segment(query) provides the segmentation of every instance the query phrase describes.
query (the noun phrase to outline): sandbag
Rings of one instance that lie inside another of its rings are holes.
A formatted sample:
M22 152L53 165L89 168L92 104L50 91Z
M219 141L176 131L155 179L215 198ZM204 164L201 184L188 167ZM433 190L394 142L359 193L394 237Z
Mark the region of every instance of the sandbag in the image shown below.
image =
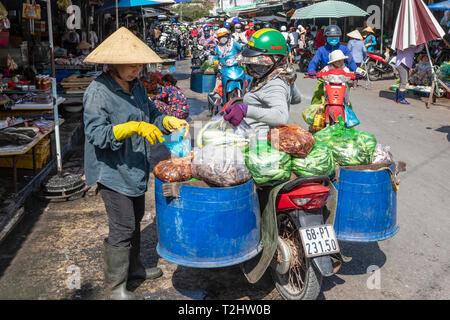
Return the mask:
M273 185L289 180L291 173L291 156L285 152L277 150L271 147L267 141L259 141L255 144L250 146L244 155L246 165L256 183L262 185Z
M300 177L323 176L328 176L332 174L335 170L335 164L333 154L331 150L324 144L320 142L316 142L314 146L308 155L304 158L293 158L292 161L291 170Z
M268 139L272 147L276 149L287 153L294 157L305 158L310 151L314 145L315 141L312 134L298 125L283 125L270 130L268 134Z
M201 149L197 150L194 154L193 160L191 165L193 177L202 180L214 186L227 187L242 184L250 180L252 177L245 164L244 158L243 154L239 148L235 146L217 146L210 144Z
M192 178L192 174L191 167L192 155L180 158L174 158L166 160L160 162L155 166L153 171L156 177L165 182L179 182L186 181Z
M346 128L344 124L341 116L339 116L339 122L331 126L325 128L314 134L315 142L321 142L327 145L332 151L334 159L342 166L348 166L370 164L372 163L373 154L377 143L375 136L367 132L359 130Z

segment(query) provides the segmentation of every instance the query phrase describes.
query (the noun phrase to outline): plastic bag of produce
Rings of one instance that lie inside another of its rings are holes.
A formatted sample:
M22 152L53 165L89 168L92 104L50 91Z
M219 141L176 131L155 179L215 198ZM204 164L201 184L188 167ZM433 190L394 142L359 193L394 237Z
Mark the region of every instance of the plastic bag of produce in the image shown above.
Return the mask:
M291 174L291 156L284 152L272 148L267 141L258 141L257 143L251 145L244 155L246 165L256 183L266 185L271 185L285 181L289 179Z
M192 155L180 158L174 158L166 160L160 162L155 166L153 171L156 177L158 177L161 181L170 182L177 182L186 181L192 178L191 163L192 159Z
M252 177L245 164L243 154L238 147L228 146L223 147L212 145L208 145L203 148L195 152L192 163L192 173L195 178L202 180L214 186L227 187L242 184L250 180Z
M222 115L216 115L202 127L201 131L198 133L196 141L199 148L202 148L207 145L211 144L217 146L237 146L243 151L245 151L251 141L255 141L256 135L253 129L243 120L240 125L236 127L224 120Z
M189 156L191 152L191 145L190 136L185 136L186 130L187 129L183 128L175 131L169 135L164 137L166 139L163 143L169 150L171 152L172 158L183 157Z
M320 176L327 176L332 174L335 170L335 164L333 155L331 150L324 144L320 142L316 142L314 146L308 155L304 158L293 158L291 167L292 171L298 175L303 177Z
M392 163L393 161L393 156L390 150L390 146L384 146L380 144L377 144L374 151L372 164L388 163Z
M314 119L314 117L318 110L321 105L321 103L317 103L319 104L312 104L302 111L302 117L306 124L313 125Z
M283 125L270 130L268 134L268 139L270 142L271 146L278 150L283 151L289 154L294 157L305 158L310 151L314 145L315 141L312 134L298 125Z
M329 126L314 134L315 142L321 142L327 145L331 150L336 161L342 166L346 166L370 164L372 163L373 154L377 143L376 138L371 134L364 131L353 129L345 128L343 120L341 116L339 116L339 123Z

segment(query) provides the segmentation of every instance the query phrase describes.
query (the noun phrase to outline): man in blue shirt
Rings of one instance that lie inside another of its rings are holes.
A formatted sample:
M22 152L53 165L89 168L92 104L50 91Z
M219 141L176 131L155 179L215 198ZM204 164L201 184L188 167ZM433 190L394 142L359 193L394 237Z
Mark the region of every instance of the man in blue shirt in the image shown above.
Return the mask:
M357 66L352 57L351 53L347 47L340 44L340 38L342 35L340 28L336 25L330 25L325 29L324 34L327 40L327 44L319 48L310 63L308 67L308 72L311 76L315 76L318 69L320 70L328 64L329 60L329 56L332 51L337 50L341 50L344 54L344 55L350 57L345 60L347 67L353 72L357 70Z

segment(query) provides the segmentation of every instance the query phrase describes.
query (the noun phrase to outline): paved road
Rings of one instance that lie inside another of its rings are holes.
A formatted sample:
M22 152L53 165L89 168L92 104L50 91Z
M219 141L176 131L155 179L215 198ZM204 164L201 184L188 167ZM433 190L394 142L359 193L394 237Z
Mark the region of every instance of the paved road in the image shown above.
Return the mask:
M410 106L397 105L392 100L392 94L386 90L394 80L377 82L367 90L361 87L351 92L353 105L361 122L360 129L374 133L380 143L390 146L396 160L407 161L407 172L402 174L397 209L400 232L394 238L376 243L361 244L353 243L340 243L344 254L353 257L352 261L344 265L337 275L324 279L323 291L319 298L328 300L351 299L450 299L450 252L449 248L450 202L448 182L450 178L450 106L433 106L427 111L422 101L412 98ZM65 203L45 203L31 198L26 205L27 216L0 247L0 299L102 299L102 240L108 233L104 206L99 195ZM146 265L159 265L163 270L165 275L157 280L131 283L131 288L149 299L281 299L274 287L268 273L255 285L250 285L237 267L218 269L192 269L174 265L157 256L155 249L157 243L152 185L150 181L146 202L146 215L142 224L143 244L143 260ZM175 76L180 80L179 84L189 97L192 107L192 120L206 120L207 116L205 95L189 91L188 65L186 61L178 64ZM290 121L304 125L300 112L309 104L316 81L299 76L297 84L304 98L301 104L292 106ZM82 147L75 158L82 158ZM376 269L376 274L367 272Z

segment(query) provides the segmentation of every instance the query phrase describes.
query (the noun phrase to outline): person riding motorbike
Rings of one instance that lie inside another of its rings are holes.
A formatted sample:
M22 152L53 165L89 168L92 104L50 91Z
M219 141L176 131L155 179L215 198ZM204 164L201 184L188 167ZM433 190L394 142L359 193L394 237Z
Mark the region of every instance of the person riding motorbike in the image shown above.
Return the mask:
M215 64L224 65L227 59L234 57L240 52L242 51L242 45L232 39L231 35L229 30L225 28L222 28L217 31L218 44L215 49L215 55L213 59ZM221 85L221 81L220 81L216 81L216 87L214 91ZM219 72L218 79L221 80L221 75Z
M234 25L234 33L232 34L233 40L237 42L238 43L244 44L248 43L248 40L244 33L242 29L242 25L239 23L238 23Z
M217 40L216 39L211 33L211 27L209 26L205 26L203 29L203 34L200 38L199 40L199 44L211 50L215 48L217 44Z
M301 94L295 85L296 75L295 71L288 61L288 51L286 41L281 33L274 29L261 29L254 34L250 39L249 43L245 46L242 52L237 58L240 63L246 67L246 71L253 79L249 86L247 93L243 96L243 103L230 105L225 111L224 119L237 127L244 120L254 129L261 140L265 140L268 132L271 128L281 125L287 125L289 118L289 110L291 104L297 104L301 102Z
M340 38L342 35L341 29L336 25L329 25L324 31L324 35L327 40L327 44L321 47L317 50L308 67L308 74L311 76L317 76L317 70L321 70L323 68L328 65L330 54L335 50L341 50L344 55L348 57L345 61L346 64L350 70L350 71L355 72L358 68L353 58L349 49L345 46L340 44ZM323 95L323 80L319 80L319 81L312 99L311 104L314 104L320 102Z

